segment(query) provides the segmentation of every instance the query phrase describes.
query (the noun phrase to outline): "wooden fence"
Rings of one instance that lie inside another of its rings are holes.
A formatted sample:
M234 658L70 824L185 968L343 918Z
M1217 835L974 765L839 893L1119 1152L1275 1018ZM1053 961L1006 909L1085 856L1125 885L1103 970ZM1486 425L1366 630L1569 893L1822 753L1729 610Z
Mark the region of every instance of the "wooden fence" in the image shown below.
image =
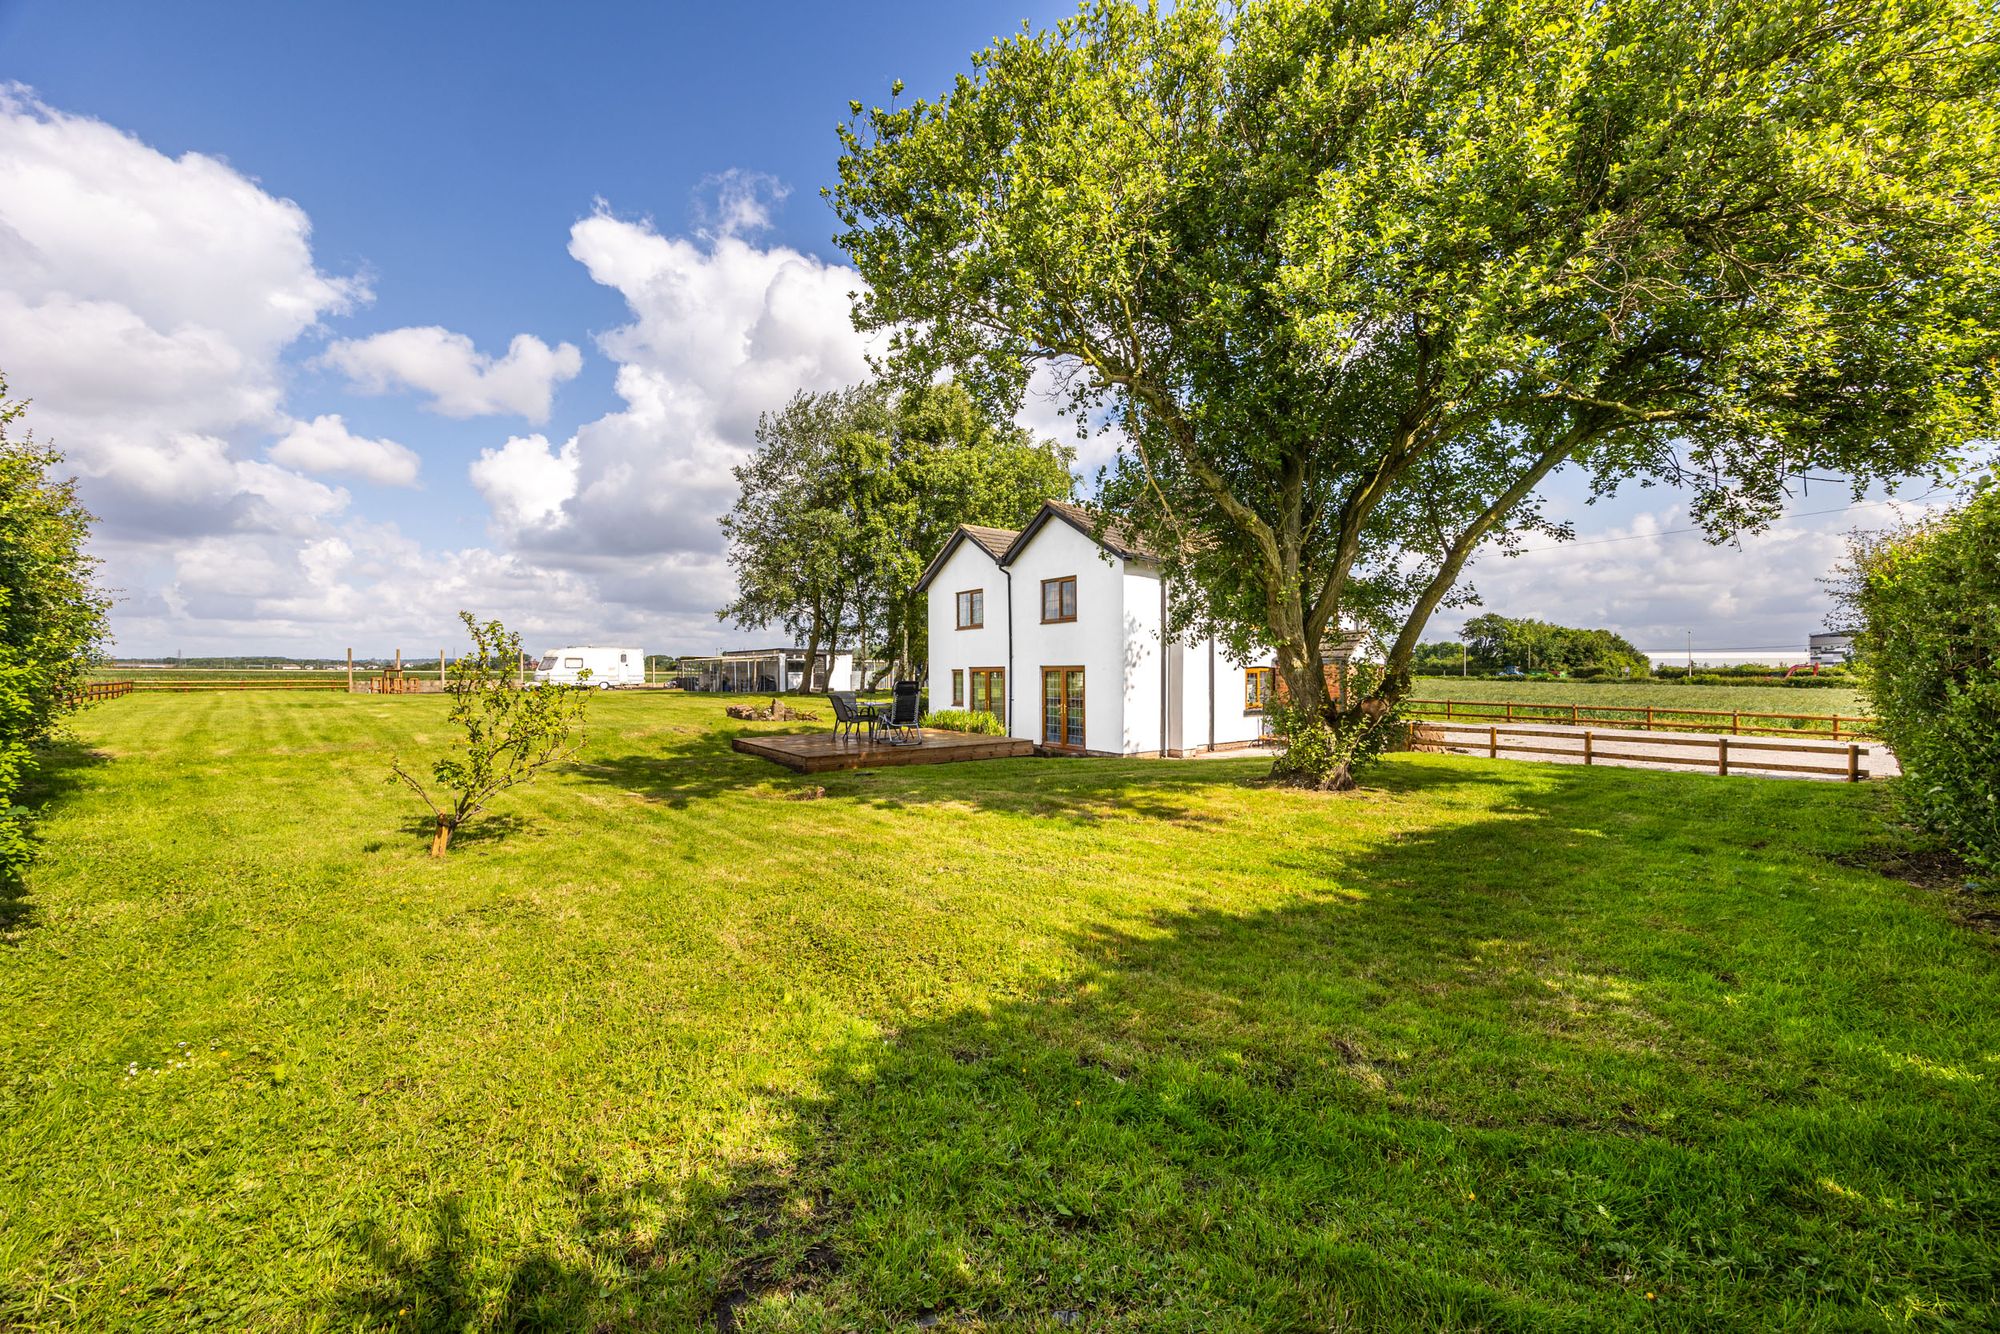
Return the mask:
M1604 748L1602 737L1587 729L1580 733L1425 721L1414 730L1412 742L1473 751L1483 749L1494 759L1505 753L1550 755L1579 760L1587 766L1603 760L1713 768L1721 776L1740 770L1830 776L1852 783L1871 776L1863 764L1870 748L1850 742L1842 748L1820 747L1791 743L1674 736L1654 736L1641 743L1649 747L1675 747L1706 750L1711 754L1696 756L1646 754ZM1830 766L1797 764L1759 758L1774 751L1791 757L1822 755L1835 762ZM1512 739L1557 739L1573 743L1568 746L1521 744ZM1630 729L1614 732L1613 742L1622 741ZM1471 741L1449 739L1449 734L1471 735Z
M1406 717L1420 719L1566 722L1573 726L1588 724L1652 732L1727 731L1732 735L1784 735L1838 739L1875 737L1876 720L1865 716L1779 713L1642 706L1461 700L1406 700L1403 706Z
M118 698L133 692L133 683L129 681L88 682L70 697L82 702L88 702Z

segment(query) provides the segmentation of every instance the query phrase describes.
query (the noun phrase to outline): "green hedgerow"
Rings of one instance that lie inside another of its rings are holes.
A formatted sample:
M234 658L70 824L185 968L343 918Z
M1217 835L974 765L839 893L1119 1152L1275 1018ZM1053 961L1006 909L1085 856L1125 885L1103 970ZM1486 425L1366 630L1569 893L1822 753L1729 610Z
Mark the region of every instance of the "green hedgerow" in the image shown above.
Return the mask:
M2000 869L2000 487L1987 487L1958 510L1853 544L1843 600L1863 621L1858 647L1863 691L1903 769L1902 793L1914 815L1950 840L1963 856L1988 869Z

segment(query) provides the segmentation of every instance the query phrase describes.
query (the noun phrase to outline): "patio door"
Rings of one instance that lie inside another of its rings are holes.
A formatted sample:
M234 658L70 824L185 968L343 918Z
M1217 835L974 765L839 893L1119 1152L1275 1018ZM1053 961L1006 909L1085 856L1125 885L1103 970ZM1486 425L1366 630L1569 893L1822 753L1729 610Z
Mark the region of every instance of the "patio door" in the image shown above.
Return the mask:
M971 688L969 706L972 710L989 712L1004 725L1006 720L1005 668L971 668L970 673Z
M1084 671L1081 667L1044 667L1043 672L1043 713L1042 742L1046 745L1083 749L1085 733Z

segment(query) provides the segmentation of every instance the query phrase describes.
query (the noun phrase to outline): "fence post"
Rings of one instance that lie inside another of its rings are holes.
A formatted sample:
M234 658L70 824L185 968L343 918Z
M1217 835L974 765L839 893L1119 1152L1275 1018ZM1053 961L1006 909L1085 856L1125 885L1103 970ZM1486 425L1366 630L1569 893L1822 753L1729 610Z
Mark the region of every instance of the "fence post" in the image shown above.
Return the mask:
M1579 721L1578 714L1578 705L1572 702L1570 709L1572 715L1571 720L1572 726L1577 725Z
M1649 705L1645 707L1645 730L1649 731L1653 730L1654 716L1654 707Z
M1851 783L1858 781L1859 777L1859 758L1860 746L1850 743L1848 747L1848 756L1847 781Z
M1505 706L1506 710L1505 716L1508 721L1514 720L1514 704L1508 701Z
M1732 712L1732 735L1740 734L1740 711Z
M1833 739L1840 740L1840 728L1841 716L1836 713L1833 717L1833 729L1832 731Z
M1593 737L1591 731L1586 730L1583 735L1583 747L1584 763L1587 767L1593 764Z
M353 693L354 683L354 674L353 651L350 646L347 650L347 688L349 693Z
M1454 707L1453 701L1447 699L1446 704L1446 718L1449 720L1455 716L1453 711Z
M1489 758L1497 758L1497 726L1489 725Z
M1728 772L1728 737L1718 737L1718 774L1726 776Z

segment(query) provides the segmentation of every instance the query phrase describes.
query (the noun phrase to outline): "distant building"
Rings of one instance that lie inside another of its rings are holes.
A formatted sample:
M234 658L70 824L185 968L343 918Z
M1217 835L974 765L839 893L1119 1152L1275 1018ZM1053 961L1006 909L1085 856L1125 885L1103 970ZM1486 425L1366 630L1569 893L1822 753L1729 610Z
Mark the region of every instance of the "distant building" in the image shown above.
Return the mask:
M1809 657L1812 664L1819 667L1844 665L1852 661L1855 635L1853 631L1815 633L1809 636Z
M800 646L760 649L730 650L716 655L680 657L678 678L696 691L763 692L850 690L858 688L853 653L822 650L814 662L809 683L806 679L807 651Z

